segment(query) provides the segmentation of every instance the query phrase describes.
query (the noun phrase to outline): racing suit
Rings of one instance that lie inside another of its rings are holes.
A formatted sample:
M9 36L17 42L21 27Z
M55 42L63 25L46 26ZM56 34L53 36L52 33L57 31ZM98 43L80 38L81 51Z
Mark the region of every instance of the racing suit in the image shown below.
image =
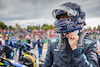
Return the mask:
M4 53L6 53L6 58L12 59L11 58L11 53L13 50L13 48L7 45L0 45L0 56Z
M57 67L99 67L98 64L98 60L97 55L98 57L97 48L96 41L91 39L87 38L84 39L84 49L78 49L80 48L73 50L72 50L68 42L68 39L66 38L65 37L64 42L66 45L65 49L60 51L60 50L57 49L57 45L59 41L59 39L57 38L53 39L49 42L49 43L47 52L44 63L43 67L52 67L50 66Z

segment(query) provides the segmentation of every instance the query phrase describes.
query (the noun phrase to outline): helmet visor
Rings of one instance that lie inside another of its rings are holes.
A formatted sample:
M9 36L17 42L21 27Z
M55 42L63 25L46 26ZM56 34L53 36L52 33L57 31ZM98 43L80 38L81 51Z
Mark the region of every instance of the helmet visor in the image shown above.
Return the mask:
M56 17L57 14L55 14L59 11L57 10L65 11L68 15L69 16L76 16L77 15L77 11L72 9L71 8L64 5L61 5L57 7L52 13L55 19Z

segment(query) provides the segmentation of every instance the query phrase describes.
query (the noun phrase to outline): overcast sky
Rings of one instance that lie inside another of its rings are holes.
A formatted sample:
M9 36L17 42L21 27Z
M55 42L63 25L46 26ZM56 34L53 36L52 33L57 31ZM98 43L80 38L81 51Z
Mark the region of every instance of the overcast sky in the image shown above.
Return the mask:
M91 26L93 27L98 25L99 23L100 25L100 0L0 0L0 21L4 22L7 26L12 25L14 28L15 26L15 24L18 23L21 27L22 28L27 27L27 25L32 25L30 26L36 25L40 25L38 24L43 25L45 23L51 25L52 23L52 26L55 20L52 15L52 12L57 6L62 4L66 2L73 2L78 4L81 5L82 9L85 11L86 15L86 20L87 26Z

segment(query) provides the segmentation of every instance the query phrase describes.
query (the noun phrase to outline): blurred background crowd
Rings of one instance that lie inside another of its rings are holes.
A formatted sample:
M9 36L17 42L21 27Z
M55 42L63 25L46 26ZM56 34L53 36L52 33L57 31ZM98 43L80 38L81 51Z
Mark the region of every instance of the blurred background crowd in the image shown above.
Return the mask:
M7 44L9 40L10 39L14 38L18 38L19 35L23 35L23 41L24 43L27 42L30 44L34 41L36 41L40 38L38 37L42 37L44 41L44 43L48 43L49 40L53 37L58 37L58 34L54 31L56 30L51 29L47 30L46 31L44 30L18 30L20 31L16 30L8 30L10 31L6 30L0 30L0 38L1 36L4 41L3 44ZM83 30L86 31L89 33L89 37L96 40L96 41L100 39L100 30ZM33 46L32 45L32 47L33 47Z

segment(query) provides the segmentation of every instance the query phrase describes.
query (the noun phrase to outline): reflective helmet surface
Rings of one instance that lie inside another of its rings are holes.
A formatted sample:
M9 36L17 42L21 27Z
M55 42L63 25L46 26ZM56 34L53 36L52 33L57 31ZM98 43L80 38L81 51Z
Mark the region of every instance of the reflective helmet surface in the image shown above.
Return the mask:
M55 31L58 33L67 33L75 30L79 30L82 29L85 24L85 13L78 4L69 2L68 2L66 3L65 3L59 6L54 10L53 11L52 13L54 17L57 21L54 22ZM59 20L60 19L60 15L63 15L64 14L70 17L71 18L67 19Z

